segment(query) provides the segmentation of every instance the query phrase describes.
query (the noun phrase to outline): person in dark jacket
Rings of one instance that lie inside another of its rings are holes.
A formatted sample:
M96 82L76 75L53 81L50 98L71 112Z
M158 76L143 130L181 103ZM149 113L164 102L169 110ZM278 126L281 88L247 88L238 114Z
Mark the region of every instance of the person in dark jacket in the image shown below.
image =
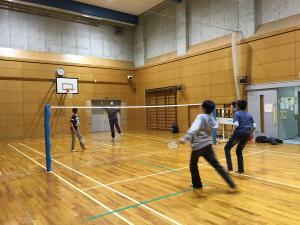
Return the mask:
M234 114L233 122L233 126L235 127L233 134L225 146L224 151L225 149L225 153L227 164L228 171L230 174L233 170L231 156L231 149L237 144L236 152L238 164L238 169L237 173L244 173L244 169L243 156L242 152L246 145L249 139L255 131L256 129L256 125L254 122L252 115L245 111L245 110L247 106L247 101L245 100L238 100L237 103L237 110Z
M111 132L112 140L116 139L115 138L115 132L114 128L116 128L119 134L122 135L123 135L122 133L119 125L117 113L121 112L120 111L119 109L115 108L108 108L104 109L107 111L109 121ZM113 107L114 106L114 102L112 102L109 104Z

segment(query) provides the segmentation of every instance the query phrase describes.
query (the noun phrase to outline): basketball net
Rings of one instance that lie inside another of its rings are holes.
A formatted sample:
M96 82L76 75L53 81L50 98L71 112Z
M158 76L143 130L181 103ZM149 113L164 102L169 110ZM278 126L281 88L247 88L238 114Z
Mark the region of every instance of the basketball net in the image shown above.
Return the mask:
M70 99L74 98L73 97L73 95L71 91L72 90L74 89L66 89L67 98Z

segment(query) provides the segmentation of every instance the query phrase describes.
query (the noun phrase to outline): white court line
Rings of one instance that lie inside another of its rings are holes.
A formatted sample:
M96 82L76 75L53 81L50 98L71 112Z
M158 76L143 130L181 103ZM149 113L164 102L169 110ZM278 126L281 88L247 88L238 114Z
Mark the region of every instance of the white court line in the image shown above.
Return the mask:
M173 138L168 139L170 138L158 137L150 135L141 135L131 134L127 134L127 136L131 136L144 138L149 139L149 138L152 139L160 140L163 141L161 140L168 141L169 141ZM158 140L157 142L159 142Z
M186 167L185 167L174 169L163 171L164 172L153 173L146 175L133 178L131 178L123 180L110 183L106 184L107 185L109 186L112 185L125 182L131 181L144 178L154 176L163 174L171 172L178 171L189 168L187 165ZM100 187L104 186L103 185L100 185L96 186L88 188L83 189L83 190L87 190L94 189Z
M49 172L59 179L67 184L85 196L91 200L95 203L99 205L105 209L111 212L117 216L119 218L128 224L133 225L133 223L132 223L122 216L117 213L113 212L113 210L88 194L84 191L80 189L65 179L54 172L52 171ZM18 152L33 162L46 170L46 167L41 164L32 158L21 151L15 147L9 144L7 145L11 147L11 148Z
M88 140L85 141L92 142L93 143L102 145L110 147L116 147L123 148L121 146L117 146L106 144L100 142Z
M173 224L180 225L181 225L180 223L168 217L167 216L144 204L141 204L142 203L120 192L115 189L92 178L72 168L54 159L52 159L52 161L82 176L98 184L99 185L101 185L106 188L131 201L135 202L136 204L140 204L141 207L143 207L152 212L160 216L166 220L173 223ZM21 145L41 155L45 155L38 151L22 143L18 143Z
M31 157L34 159L41 159L44 158L42 159L46 158L42 156L39 156L35 157Z
M284 156L284 154L287 158L289 156L292 157L300 157L300 152L299 154L295 153L283 152L271 150L265 150L269 153L273 154L277 153L275 154L280 154ZM251 150L257 150L254 148L247 148Z
M250 175L246 174L236 174L235 176L239 177L237 176L249 177L254 179L263 181L276 184L283 186L289 187L291 188L300 189L300 186L297 186L293 185L280 182L276 181L263 178Z
M173 171L186 169L190 167L183 167L181 168L169 170L162 172L158 173L154 173L149 175L142 176L134 178L123 180L107 184L107 185L111 185L121 183L130 181L144 178L158 175L171 172ZM254 179L261 180L266 182L278 184L284 186L290 187L291 188L300 189L300 187L288 184L283 183L276 181L266 179L254 176L244 174L240 175L240 174L236 176L246 176ZM253 152L248 154L244 154L244 156L247 156L256 154L264 152L268 152L267 150L263 150L261 151ZM208 163L203 163L199 165L204 167L211 168L211 167L204 165ZM100 186L96 186L94 187L86 188L85 190L93 189L98 187ZM221 159L218 161L224 161L227 159L223 158L225 159Z
M151 145L148 143L149 144L145 143L141 144L124 146L118 145L113 145L113 144L111 145L103 143L98 141L87 140L85 141L91 142L93 143L102 145L112 147L125 148L134 147L146 145Z
M125 146L127 147L119 146L115 146L101 143L101 142L89 140L86 139L87 142L90 142L95 144L99 144L102 145L100 144L111 147L116 147L125 149L129 147ZM140 146L147 145L149 144L139 144L141 145L128 146L131 147L135 147ZM103 149L110 152L113 150L109 149ZM94 152L97 152L103 150L102 148L97 151ZM90 151L86 151L84 152L88 152ZM95 146L98 147L100 146Z
M258 180L264 181L270 183L276 184L281 186L285 186L291 188L300 189L300 186L297 186L293 185L280 182L276 181L263 178L250 175L246 174L231 174L234 176L238 177L240 176L252 178ZM202 167L211 168L211 167L202 164Z
M248 150L266 150L266 152L274 153L278 153L283 155L287 155L300 156L300 152L298 155L297 153L283 152L276 151L263 148L257 148L247 147L247 145L245 149ZM224 145L219 145L215 147L220 147L224 148L226 146ZM265 145L264 147L266 147Z
M152 173L147 175L136 177L114 182L106 184L107 185L113 185L115 184L127 182L135 180L142 179L148 177L150 177L159 175L176 171L179 171L190 168L188 167L190 166L185 166L187 167L176 168L178 169L172 169L161 172L156 173ZM97 186L86 188L82 190L88 190L93 189L104 186L102 185L97 185ZM247 154L243 154L246 155L251 155L261 153L265 151L261 151L259 152L254 152ZM204 163L200 164L202 165L207 165L208 163L206 162ZM223 161L226 160L225 157L224 159L220 159L219 161Z
M266 152L274 154L274 153L278 153L283 155L283 157L290 157L286 155L296 156L300 157L300 154L294 153L282 152L264 149L265 148L256 148L248 147L246 146L245 150L254 150L258 151L265 150ZM139 135L129 134L130 136L145 137L143 138L157 139L169 141L170 139L162 137L157 137L150 135ZM223 148L224 150L225 145L215 145L212 147L219 148ZM265 145L264 147L266 147Z
M265 150L267 151L265 152L268 152L268 155L272 155L281 157L294 158L295 158L295 156L289 155L280 154L279 152L279 154L273 153L270 151Z

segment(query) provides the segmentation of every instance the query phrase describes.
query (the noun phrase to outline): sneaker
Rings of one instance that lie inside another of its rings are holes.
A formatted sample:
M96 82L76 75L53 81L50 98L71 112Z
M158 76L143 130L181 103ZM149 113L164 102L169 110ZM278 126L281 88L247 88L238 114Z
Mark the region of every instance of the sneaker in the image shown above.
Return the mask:
M234 173L233 170L228 170L227 173L229 174L233 174Z
M77 150L73 149L72 148L71 152L75 152Z
M238 187L236 186L234 187L229 189L228 192L231 193L239 193L240 192Z
M124 133L119 133L120 136L124 136Z
M195 186L192 184L189 186L196 190L202 189L204 188L199 186Z
M236 171L236 173L241 174L245 173L243 172L245 171Z

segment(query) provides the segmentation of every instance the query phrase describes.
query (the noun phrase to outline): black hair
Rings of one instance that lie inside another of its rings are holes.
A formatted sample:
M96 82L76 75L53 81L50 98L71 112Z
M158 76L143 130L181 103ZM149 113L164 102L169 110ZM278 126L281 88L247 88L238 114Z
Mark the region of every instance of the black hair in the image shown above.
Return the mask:
M215 103L213 101L209 100L205 100L202 105L202 107L204 111L206 114L210 114L214 111L215 107Z
M72 108L72 112L75 114L77 114L78 110L78 108Z
M243 110L245 110L247 106L247 101L242 99L243 100L239 100L238 99L237 104L238 109Z
M231 106L235 108L237 106L237 102L236 101L232 101L234 102L231 102Z

